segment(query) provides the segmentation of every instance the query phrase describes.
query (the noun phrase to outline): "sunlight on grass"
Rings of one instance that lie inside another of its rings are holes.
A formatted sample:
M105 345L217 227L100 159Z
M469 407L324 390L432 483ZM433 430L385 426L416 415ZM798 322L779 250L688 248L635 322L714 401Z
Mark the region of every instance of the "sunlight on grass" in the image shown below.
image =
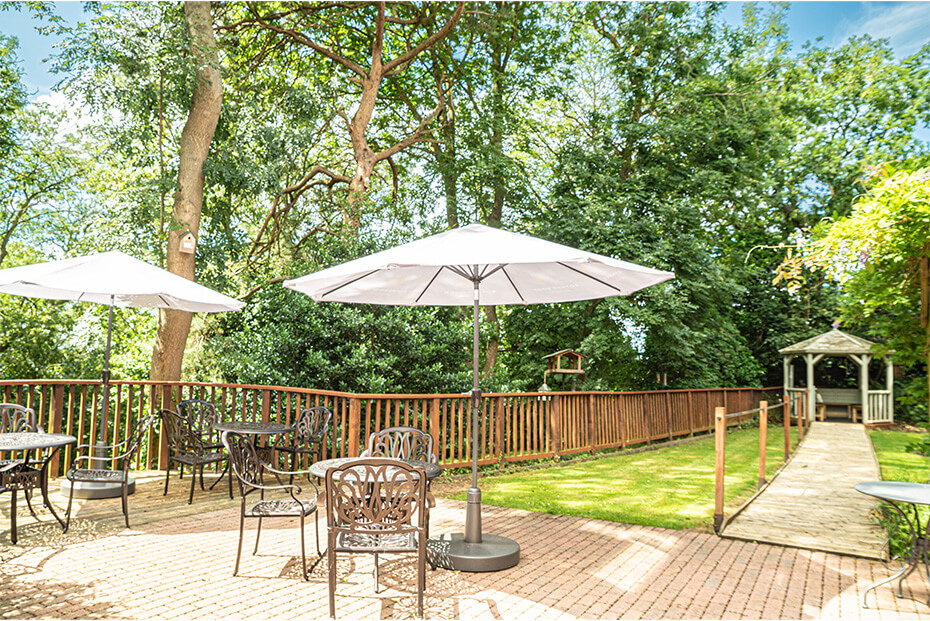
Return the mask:
M508 474L483 476L480 481L483 503L540 512L587 517L625 523L678 529L691 528L711 531L714 506L714 438L708 436L694 441L637 454L612 456ZM725 482L727 512L734 510L755 491L758 474L758 429L744 429L727 435L727 466ZM767 446L767 476L771 476L781 464L783 437L775 427L769 430ZM461 500L466 499L463 492L451 497Z

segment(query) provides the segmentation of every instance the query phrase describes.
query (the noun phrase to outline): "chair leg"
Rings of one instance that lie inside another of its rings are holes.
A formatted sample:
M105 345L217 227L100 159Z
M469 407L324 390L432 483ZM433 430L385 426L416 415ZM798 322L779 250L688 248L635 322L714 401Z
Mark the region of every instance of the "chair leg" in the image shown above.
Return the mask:
M258 519L258 525L256 533L256 537L255 546L253 551L253 555L257 554L261 530L262 520L261 515Z
M124 515L126 527L128 530L130 527L128 509L128 480L125 480L122 483L122 508ZM128 473L126 478L128 479Z
M205 489L204 484L204 466L202 463L200 466L200 486L202 491L206 490Z
M320 550L319 541L320 536L319 523L319 511L318 509L314 511L315 521L315 528L316 534L315 539L318 558L322 557L323 552Z
M426 575L425 567L426 563L426 539L421 536L418 547L417 580L418 598L417 609L420 620L424 617L423 604L425 587Z
M70 483L69 490L69 498L67 507L66 512L66 523L64 527L64 532L68 531L70 524L72 505L74 489L75 481L69 479Z
M170 478L171 460L169 457L166 470L166 474L165 485L163 495L166 495L168 490L168 486ZM182 468L183 471L183 465Z
M329 600L330 618L335 619L335 600L336 578L336 555L334 550L335 546L335 533L330 533L328 537L327 557L329 572Z
M17 544L17 532L16 509L16 504L17 488L15 482L11 490L11 540L13 544Z
M374 591L377 595L379 584L379 556L376 551L374 554L374 569L373 573L374 587Z
M197 465L196 460L193 464L191 474L191 486L190 488L188 504L192 504L192 502L197 475ZM183 466L182 469L183 472Z
M303 577L304 581L308 581L308 576L306 559L305 550L305 532L304 534L305 520L304 515L300 515L300 532L301 554Z
M238 572L241 556L243 538L244 534L244 508L240 513L240 518L239 539L238 544L236 561L233 575L236 576Z
M31 514L34 518L38 519L38 516L36 514L31 502L31 497L32 495L30 489L24 489L23 494L25 498L27 506Z

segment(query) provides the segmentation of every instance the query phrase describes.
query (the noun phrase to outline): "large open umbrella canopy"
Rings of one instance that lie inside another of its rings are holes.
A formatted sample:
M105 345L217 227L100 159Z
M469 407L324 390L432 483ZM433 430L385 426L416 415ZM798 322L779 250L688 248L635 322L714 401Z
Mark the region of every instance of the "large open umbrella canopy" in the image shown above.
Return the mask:
M308 294L313 300L412 306L430 305L451 306L473 306L473 378L472 401L472 486L468 493L465 532L445 535L430 542L431 561L449 568L467 571L493 571L513 566L519 561L519 545L510 539L481 533L480 491L477 484L478 415L481 392L478 381L478 305L535 304L575 301L623 295L674 278L674 274L583 251L559 244L478 224L472 224L412 242L285 282L283 286Z
M110 348L114 307L161 308L194 312L211 312L234 311L242 308L244 303L118 251L102 253L0 270L0 293L36 298L93 302L109 306L107 340L102 374L104 415L100 417L98 440L102 441L108 406ZM78 497L108 497L112 491L108 488ZM119 492L121 488L117 484L114 489Z

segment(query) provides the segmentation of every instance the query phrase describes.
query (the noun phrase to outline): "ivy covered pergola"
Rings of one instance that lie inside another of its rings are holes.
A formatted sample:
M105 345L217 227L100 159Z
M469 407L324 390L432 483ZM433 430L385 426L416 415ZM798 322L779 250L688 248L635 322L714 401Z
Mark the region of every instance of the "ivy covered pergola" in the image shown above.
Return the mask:
M795 380L791 360L796 357L802 357L806 363L807 411L809 416L813 415L818 399L818 391L814 379L814 367L825 357L847 357L859 366L859 392L863 423L870 424L893 422L893 365L890 357L885 356L886 372L886 390L869 390L869 366L873 359L873 349L876 343L835 329L779 350L783 357L784 386L786 396L795 389Z

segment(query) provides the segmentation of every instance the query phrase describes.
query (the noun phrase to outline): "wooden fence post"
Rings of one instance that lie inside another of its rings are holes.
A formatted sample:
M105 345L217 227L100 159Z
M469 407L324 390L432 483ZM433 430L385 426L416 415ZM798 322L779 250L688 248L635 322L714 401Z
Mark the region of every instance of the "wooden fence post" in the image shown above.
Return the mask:
M673 439L672 421L671 412L670 393L666 389L665 394L665 398L666 420L668 437L669 441Z
M719 533L723 523L724 501L725 444L726 444L726 409L723 407L715 407L715 498L714 529L716 533Z
M557 460L561 457L561 395L552 395L550 414L550 427L554 456Z
M348 457L357 457L359 454L359 440L361 412L361 402L359 398L349 398L349 405L348 438Z
M440 432L440 399L434 397L431 401L431 407L429 417L429 432L433 439L434 447L436 447L436 451L441 463L445 458L445 452L441 443Z
M495 440L493 446L494 452L496 453L495 458L499 460L503 458L506 450L505 438L507 423L507 418L511 418L512 425L512 416L505 417L506 407L506 401L504 397L498 397L494 400L495 416Z
M587 404L586 420L587 426L587 431L589 446L589 451L591 455L595 455L596 441L596 433L594 419L594 411L595 407L594 402L594 394L592 393L588 395Z
M261 416L261 421L266 423L270 421L271 397L270 390L264 388L262 391Z
M52 400L49 415L49 432L54 433L62 433L62 427L64 404L64 385L58 384L52 388ZM49 465L48 472L57 477L58 473L60 458L60 451L56 451Z
M767 437L767 425L768 403L764 400L760 402L760 417L759 426L760 430L759 443L759 469L758 486L761 488L766 482L766 459Z
M688 390L688 409L689 431L689 437L693 437L695 428L693 409L693 391Z
M642 411L646 433L646 441L647 445L651 445L652 435L652 431L651 418L647 410L647 395L645 392L641 394Z

